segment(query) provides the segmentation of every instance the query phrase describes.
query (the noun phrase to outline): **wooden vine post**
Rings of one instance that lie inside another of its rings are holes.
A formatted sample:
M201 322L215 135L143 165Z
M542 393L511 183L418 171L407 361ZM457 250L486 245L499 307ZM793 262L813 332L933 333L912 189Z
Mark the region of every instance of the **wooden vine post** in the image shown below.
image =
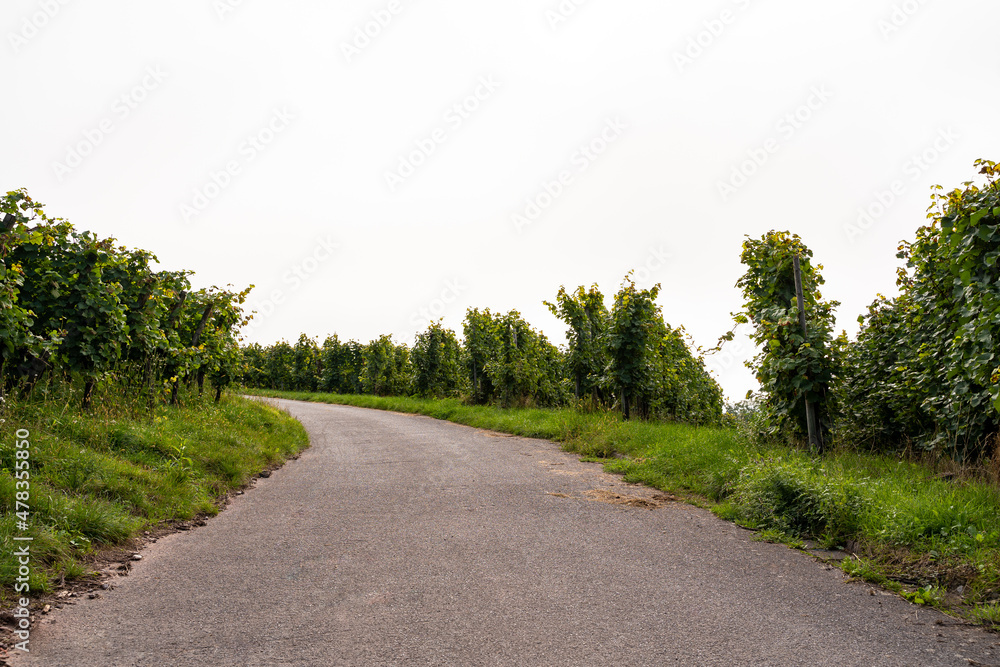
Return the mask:
M192 344L192 348L197 348L201 340L201 336L208 321L214 309L215 304L212 302L206 306L201 319L193 337ZM205 375L205 370L203 366L199 368L197 375L197 384L200 397L203 392L203 387Z
M164 331L169 331L173 330L178 316L188 294L187 290L181 290L178 294L178 298L169 315L167 325ZM170 405L176 405L178 398L178 380L175 375L178 371L176 363L168 365L168 374L174 377L171 388Z
M794 277L799 320L804 340L808 340L804 304L804 298L799 258L796 253L793 257ZM816 422L814 407L810 401L804 396L808 436L810 447L816 447L821 455L823 452L823 444L817 433Z

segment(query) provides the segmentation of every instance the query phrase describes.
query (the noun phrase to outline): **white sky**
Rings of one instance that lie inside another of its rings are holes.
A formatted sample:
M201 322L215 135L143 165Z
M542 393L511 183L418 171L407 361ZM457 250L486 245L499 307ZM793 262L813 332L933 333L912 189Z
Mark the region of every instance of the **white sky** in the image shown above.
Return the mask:
M355 2L210 0L152 3L118 0L6 0L0 10L0 67L5 79L0 174L3 190L24 187L54 215L127 245L153 250L166 268L195 270L194 285L257 285L251 300L260 313L245 338L263 343L329 333L365 341L387 332L411 344L424 310L459 331L467 306L518 310L559 345L565 328L541 304L560 288L597 282L610 300L628 269L637 269L642 287L660 281L666 321L684 326L706 348L731 327L730 312L740 309L741 239L775 228L797 231L825 267L827 297L841 301L838 326L856 332L856 318L877 293L895 294L896 245L923 224L931 184L953 188L974 177L973 160L1000 156L996 0L847 0L819 3L788 0L655 1L651 0L509 0L494 3L424 0ZM757 385L740 362L754 353L744 338L709 364L732 399ZM860 208L877 207L895 181L882 212L850 234ZM719 190L753 154L744 183L725 196ZM425 149L411 175L399 168L420 145Z

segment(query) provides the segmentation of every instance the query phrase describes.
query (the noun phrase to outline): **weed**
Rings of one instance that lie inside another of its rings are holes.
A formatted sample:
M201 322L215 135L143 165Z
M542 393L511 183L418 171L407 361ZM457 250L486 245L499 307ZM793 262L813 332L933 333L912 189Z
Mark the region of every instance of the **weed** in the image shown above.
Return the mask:
M970 616L972 619L984 625L994 626L1000 628L1000 603L995 603L982 604L978 605L971 611Z
M915 591L902 591L901 596L917 605L939 606L944 602L946 594L945 590L937 586L929 584Z
M898 592L903 589L898 583L890 580L883 574L877 564L870 560L863 558L854 557L852 558L845 558L841 563L841 569L853 579L858 579L884 587Z
M172 480L176 484L183 484L190 480L194 474L194 463L192 458L186 455L187 446L184 444L179 445L169 445L172 452L166 467Z
M754 533L752 539L756 541L780 544L785 544L793 548L804 548L804 544L799 540L780 530L773 528L767 528Z

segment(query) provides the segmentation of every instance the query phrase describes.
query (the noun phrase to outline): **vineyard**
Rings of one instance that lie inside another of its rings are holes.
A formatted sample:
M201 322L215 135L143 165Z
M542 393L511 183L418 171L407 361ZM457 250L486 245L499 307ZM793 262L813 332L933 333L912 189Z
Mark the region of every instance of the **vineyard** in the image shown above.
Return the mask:
M150 265L157 260L153 253L115 245L115 239L99 239L89 232L77 231L64 219L52 218L21 189L0 197L0 375L3 379L0 396L17 386L25 396L46 378L77 388L82 408L90 407L97 386L152 406L161 396L176 404L181 383L196 384L200 393L207 378L215 389L215 400L237 376L240 362L236 331L247 322L241 306L251 288L237 292L216 288L191 290L188 271L154 271Z
M775 230L742 243L744 310L733 315L736 326L750 326L759 351L749 362L762 391L728 407L704 360L735 338L732 330L711 350L696 349L682 327L668 324L657 302L661 287L639 288L628 274L611 300L596 286L559 289L546 307L567 326L566 343L558 347L516 312L467 309L460 334L434 322L408 346L384 335L366 344L329 335L322 343L304 334L294 343L238 345L248 290L192 289L188 271L156 271L153 253L122 247L50 216L21 189L0 197L0 500L5 508L0 537L8 538L20 524L38 540L40 563L33 588L87 574L80 562L96 547L119 544L146 526L213 513L226 494L307 445L302 427L276 410L224 395L226 387L335 394L338 401L416 411L527 435L559 439L633 480L708 498L727 519L786 536L816 535L831 547L851 542L868 550L854 573L880 582L914 572L929 586L966 587L965 599L996 615L1000 530L995 522L1000 476L1000 265L1000 168L991 161L975 163L983 182L934 193L927 224L899 247L898 296L875 296L855 340L834 332L836 302L823 297L823 267L798 235ZM27 480L12 442L21 431L32 433L30 482L41 500L15 525L13 507ZM0 556L0 584L12 583L17 562ZM970 472L954 484L954 470Z
M643 418L714 424L723 417L722 390L705 368L703 358L694 356L685 340L683 329L668 326L655 302L659 287L640 291L628 276L610 311L605 307L602 294L596 286L569 293L562 288L549 308L569 326L567 348L559 349L526 322L516 310L503 314L484 309L468 309L460 342L455 332L435 323L418 335L412 348L384 336L365 345L331 336L320 345L303 333L294 346L284 342L266 348L254 344L244 348L244 384L255 388L384 396L463 397L471 404L493 404L503 407L559 407L578 404L584 409L621 409L626 419L633 414Z
M161 400L176 403L181 385L202 392L207 379L217 399L234 380L252 388L396 396L457 397L476 405L559 407L617 411L623 418L714 425L726 419L721 389L705 368L705 355L717 352L734 334L726 334L712 351L696 350L682 328L669 325L656 302L661 286L640 290L628 275L609 304L598 286L559 289L548 309L568 326L566 344L557 347L514 311L467 310L460 335L434 322L409 346L384 335L366 344L330 336L321 343L303 334L295 344L238 346L238 331L249 319L242 307L249 290L191 289L188 271L153 271L154 255L76 230L64 219L51 218L21 189L0 198L0 370L2 395L15 390L27 395L47 379L71 387L85 410L99 389L148 408ZM810 415L815 420L815 444L892 452L927 452L965 462L987 461L996 451L1000 397L1000 359L995 355L1000 336L1000 185L995 162L976 161L985 182L934 194L929 224L918 229L915 241L900 243L897 297L878 296L860 319L861 331L854 342L834 332L836 301L824 300L822 266L796 234L775 231L744 242L741 257L746 271L738 283L746 303L734 322L750 325L760 353L749 363L761 384L760 394L728 410L751 420L755 437L805 443ZM801 304L796 290L796 269L800 277Z
M744 243L741 258L746 272L736 285L744 292L745 310L734 315L736 324L750 324L760 353L748 363L761 383L761 393L724 411L721 388L705 369L704 358L735 337L730 331L712 351L693 351L682 328L668 325L656 301L661 286L639 290L628 275L609 307L599 287L560 288L549 309L568 326L566 346L558 348L514 311L504 314L472 308L466 314L461 337L437 323L418 335L412 348L385 336L366 344L329 337L321 344L304 334L294 343L243 347L243 384L254 388L384 396L458 397L473 405L560 407L617 411L623 418L708 424L741 418L756 440L806 444L810 405L819 444L899 454L923 453L967 463L985 463L996 455L1000 404L1000 265L1000 171L994 162L977 161L976 167L986 183L934 194L929 224L918 229L915 241L899 245L898 297L878 296L863 316L857 341L834 333L836 301L824 300L822 266L796 234L773 231ZM796 288L795 272L800 274L801 307Z
M9 601L16 585L36 596L58 585L84 586L93 581L93 560L110 548L129 544L145 530L217 513L227 495L308 445L304 429L287 415L267 406L223 396L224 390L239 376L240 354L236 332L247 319L241 309L248 290L192 289L188 271L155 271L153 253L121 247L112 239L100 239L60 218L52 218L21 189L0 197L0 502L0 543L31 540L31 569L8 548L0 556L0 601Z

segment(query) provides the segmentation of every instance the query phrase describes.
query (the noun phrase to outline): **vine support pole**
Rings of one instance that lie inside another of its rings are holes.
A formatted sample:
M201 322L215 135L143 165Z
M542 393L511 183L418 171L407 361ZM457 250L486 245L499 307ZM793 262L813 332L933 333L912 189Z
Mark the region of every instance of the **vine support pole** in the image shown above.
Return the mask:
M808 340L804 304L804 298L799 258L797 254L793 257L794 276L799 320L804 340ZM807 424L808 438L810 447L816 447L821 455L823 452L823 447L822 442L818 437L814 407L808 399L804 397Z

